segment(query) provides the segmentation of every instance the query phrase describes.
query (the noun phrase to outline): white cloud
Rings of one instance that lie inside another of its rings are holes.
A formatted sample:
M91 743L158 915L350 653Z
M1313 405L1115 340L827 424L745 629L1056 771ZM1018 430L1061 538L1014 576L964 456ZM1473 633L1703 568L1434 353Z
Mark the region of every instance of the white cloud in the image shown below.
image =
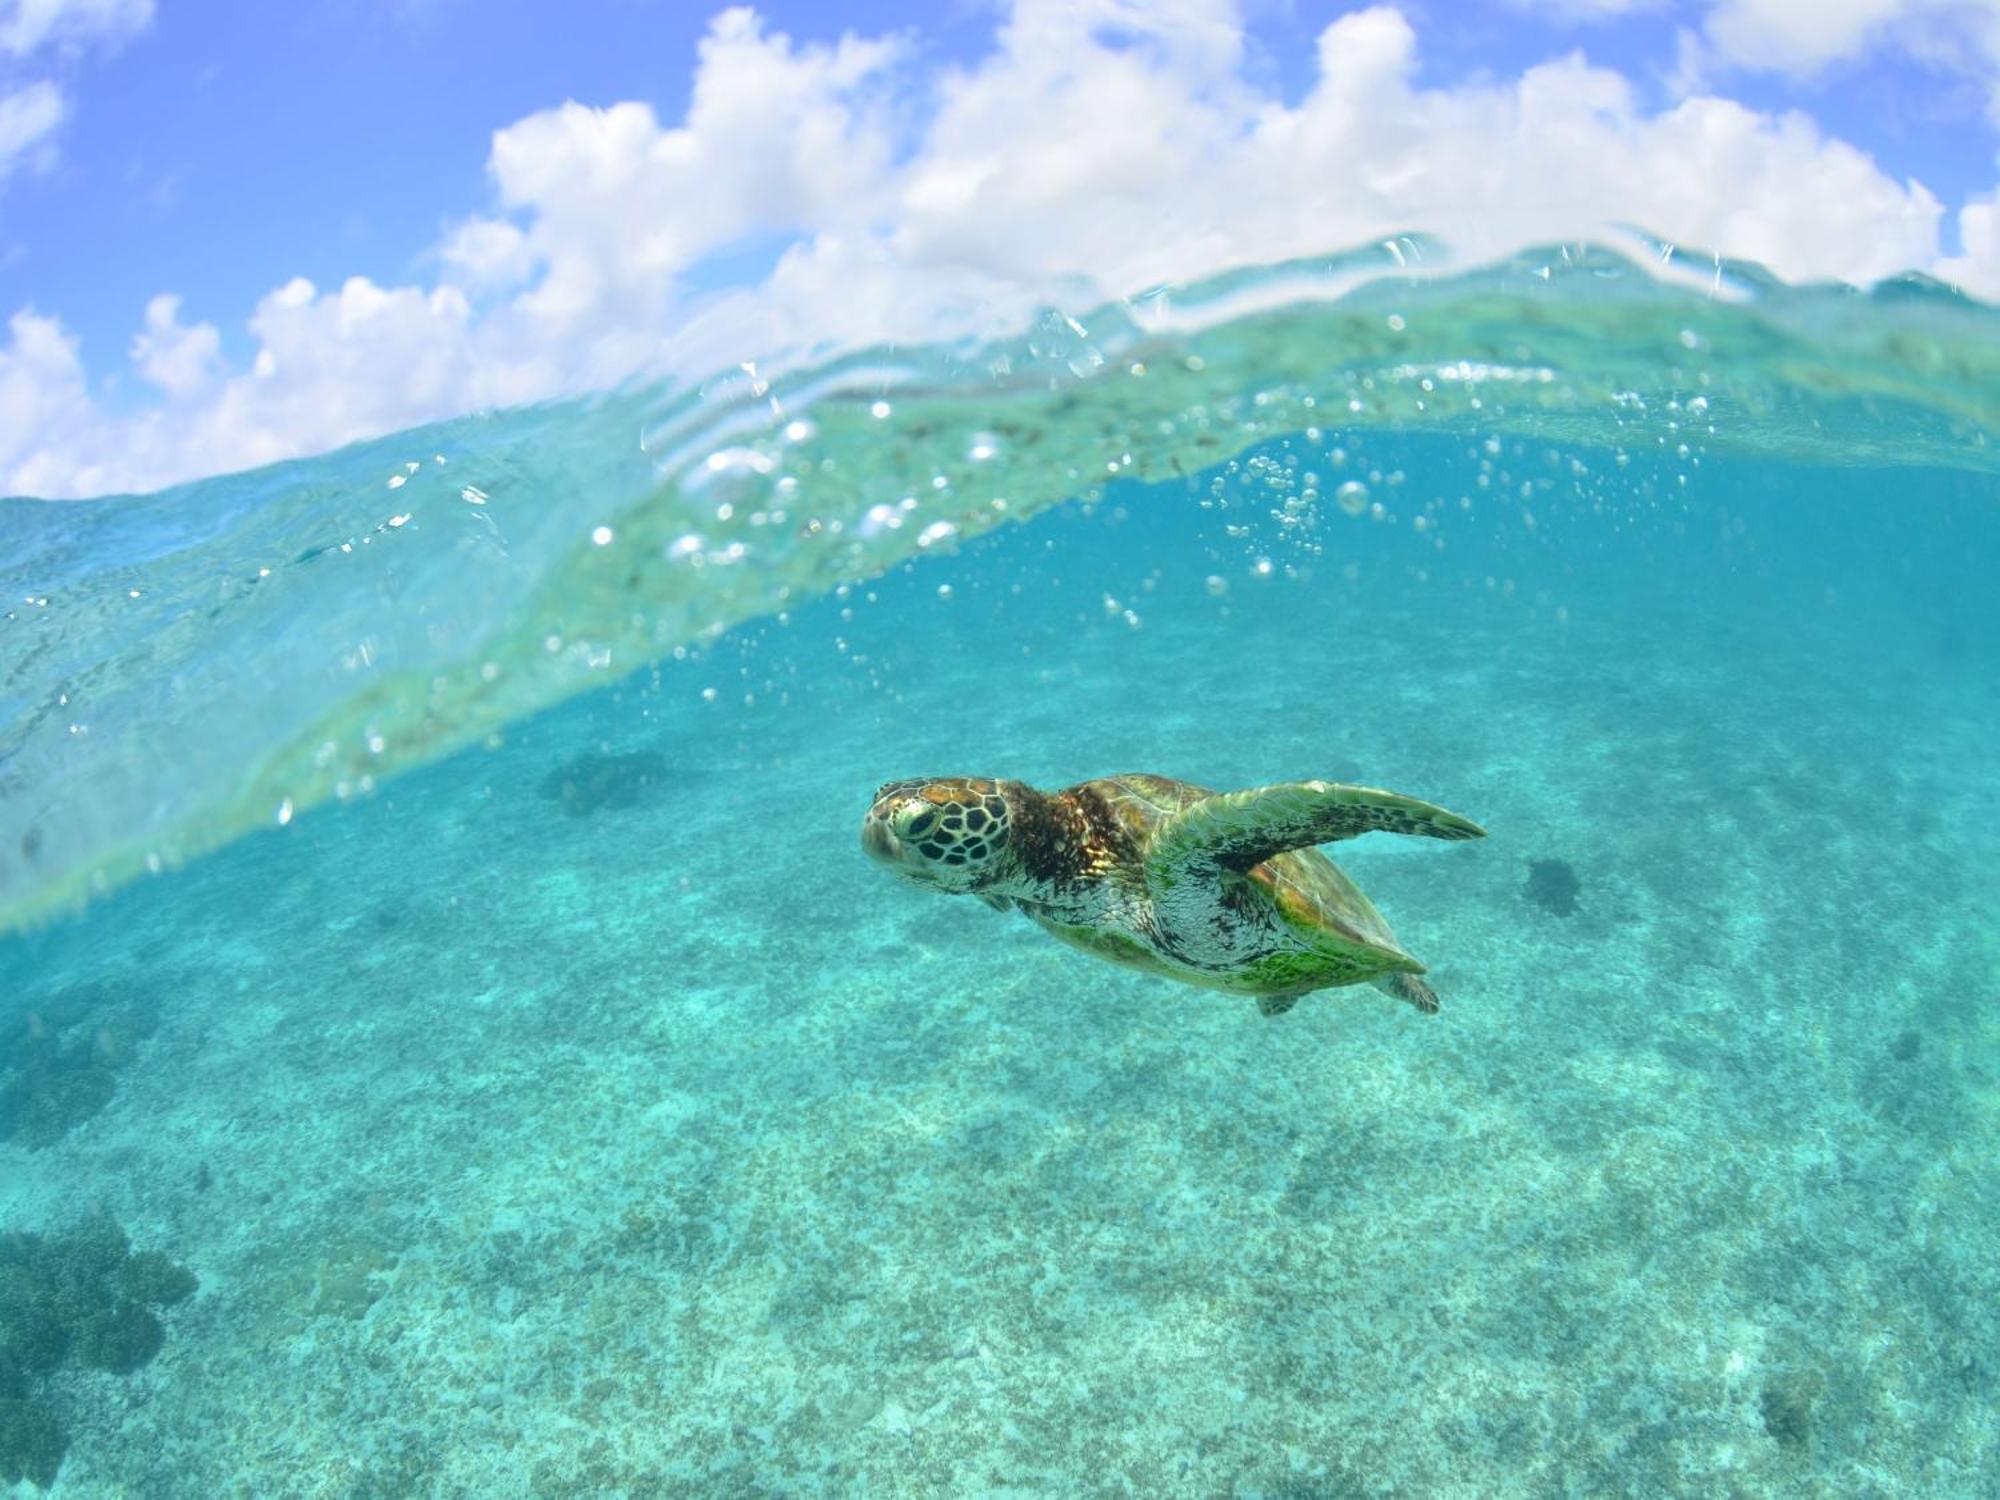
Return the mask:
M130 356L143 378L173 399L186 400L211 387L220 365L220 333L211 323L185 325L179 319L180 297L160 293L147 304L142 330L134 338Z
M1716 0L1704 28L1721 57L1739 65L1808 72L1855 54L1893 28L1923 19L1927 14L1967 8L1931 0Z
M1938 275L1969 285L1991 289L2000 288L2000 189L1971 200L1959 211L1958 220L1962 250L1960 255L1940 262L1935 269Z
M87 44L115 44L145 28L153 18L154 0L0 0L0 52L22 58L44 47L80 47Z
M525 279L529 283L500 316L513 332L498 339L502 361L564 370L576 380L607 382L657 357L676 310L676 278L710 253L757 232L824 230L867 219L893 178L893 138L884 117L895 86L882 76L898 53L893 42L846 39L836 46L795 48L783 37L767 35L752 12L736 8L719 15L703 43L687 119L681 126L663 130L650 107L635 102L594 109L571 102L496 132L489 165L502 207L520 219L477 220L458 229L444 252L447 263L469 288Z
M31 320L34 348L67 350L71 373L49 387L62 410L0 405L0 491L66 493L147 485L320 449L434 417L605 384L645 368L696 373L784 347L952 336L1011 323L1041 300L1084 301L1236 265L1324 252L1410 229L1432 230L1476 256L1630 223L1799 276L1866 280L1921 267L2000 293L2000 210L1986 200L1962 208L1963 256L1940 258L1941 204L1798 114L1770 115L1706 94L1653 110L1622 74L1563 57L1508 78L1431 89L1418 83L1416 34L1386 6L1341 16L1320 36L1315 86L1295 105L1259 89L1229 0L1017 0L984 59L926 82L894 41L849 38L831 47L796 46L740 9L719 16L703 46L687 118L666 127L648 106L563 104L496 132L490 159L497 211L459 226L436 248L437 282L388 288L359 277L329 291L298 279L265 296L247 322L257 350L248 369L223 370L213 327L183 324L173 298L155 299L132 352L142 374L170 395L174 415L111 416L93 405L59 326ZM719 296L697 292L703 260L747 243L789 244L764 282Z
M1807 76L1880 49L1894 48L1935 69L1974 78L1988 90L1990 115L2000 123L2000 0L1714 0L1702 30L1708 51L1719 63Z
M1898 52L1937 72L1973 80L1987 91L1989 116L2000 125L2000 0L1700 0L1690 24L1677 28L1674 60L1667 74L1670 87L1683 94L1699 91L1705 79L1730 69L1775 72L1797 77L1814 77L1844 63L1887 52ZM1569 22L1592 23L1664 8L1666 0L1507 0L1513 6Z
M92 432L100 424L89 398L77 345L56 319L22 309L7 322L7 342L0 346L0 477L0 493L61 493L100 488L103 477L91 463Z
M457 282L473 288L503 288L521 283L534 270L535 259L524 232L516 225L505 220L483 219L465 223L442 244L439 253Z
M48 147L48 141L63 120L66 112L65 102L58 88L52 83L42 81L0 96L0 182L25 163L33 163Z

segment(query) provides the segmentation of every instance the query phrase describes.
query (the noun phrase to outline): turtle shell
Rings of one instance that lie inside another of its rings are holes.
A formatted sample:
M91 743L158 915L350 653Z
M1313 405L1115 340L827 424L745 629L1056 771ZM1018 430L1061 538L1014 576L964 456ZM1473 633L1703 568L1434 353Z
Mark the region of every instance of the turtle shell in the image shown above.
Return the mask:
M1360 944L1409 958L1382 915L1351 878L1333 860L1315 848L1292 850L1256 865L1247 872L1247 880L1291 926L1309 938L1321 933L1343 945ZM1145 774L1128 774L1084 783L1101 797L1142 859L1157 830L1179 811L1215 793L1209 789L1169 778Z

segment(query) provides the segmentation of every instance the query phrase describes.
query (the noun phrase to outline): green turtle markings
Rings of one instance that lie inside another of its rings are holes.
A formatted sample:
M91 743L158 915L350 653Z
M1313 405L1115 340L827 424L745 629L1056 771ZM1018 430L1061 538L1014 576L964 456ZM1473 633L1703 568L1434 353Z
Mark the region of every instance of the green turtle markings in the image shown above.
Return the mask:
M1192 984L1254 996L1265 1014L1280 1014L1312 991L1367 983L1430 1014L1439 1000L1374 904L1336 864L1314 847L1377 830L1460 842L1485 837L1478 825L1434 805L1390 791L1308 780L1222 794L1158 775L1134 774L1094 779L1048 794L1016 781L981 778L924 778L889 782L878 791L861 827L866 854L915 883L1021 912L1061 940L1090 954Z

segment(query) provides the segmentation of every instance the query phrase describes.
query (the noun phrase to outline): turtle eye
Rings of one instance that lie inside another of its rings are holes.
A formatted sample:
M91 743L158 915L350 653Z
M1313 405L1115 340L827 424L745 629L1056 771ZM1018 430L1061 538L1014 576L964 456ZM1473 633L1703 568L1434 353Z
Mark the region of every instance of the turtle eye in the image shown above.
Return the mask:
M926 808L908 822L905 829L906 836L920 840L932 828L938 816L935 810Z

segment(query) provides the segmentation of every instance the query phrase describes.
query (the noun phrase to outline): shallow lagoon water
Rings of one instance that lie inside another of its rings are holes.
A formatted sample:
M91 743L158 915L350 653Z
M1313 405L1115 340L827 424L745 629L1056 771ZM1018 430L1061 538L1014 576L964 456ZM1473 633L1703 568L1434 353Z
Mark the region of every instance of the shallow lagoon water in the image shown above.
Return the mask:
M1984 310L1923 290L1721 302L1644 278L1603 308L1601 262L1584 292L1536 293L1516 266L1425 323L1427 288L1375 282L1287 317L1323 366L1276 369L1268 312L1240 307L1138 349L1050 328L1000 377L989 350L799 372L797 400L732 384L679 409L649 393L466 424L149 501L60 512L61 526L154 537L117 561L8 517L8 548L50 655L5 646L11 701L75 700L90 754L69 763L18 716L4 775L11 850L5 1005L114 1081L95 1113L0 1143L0 1225L56 1231L105 1215L201 1277L150 1363L122 1377L68 1362L34 1387L69 1433L58 1495L1982 1494L2000 1465L2000 1185L2000 772L2000 616ZM1013 774L1042 786L1141 768L1226 787L1317 775L1391 786L1478 818L1491 837L1467 848L1370 836L1339 851L1438 985L1445 1010L1427 1019L1366 989L1314 995L1286 1015L1089 962L1015 918L898 886L859 857L856 825L877 782L912 773ZM783 547L756 547L789 441L868 479L797 500ZM611 430L627 445L558 491L564 447ZM979 440L1007 464L1008 510L964 476ZM65 817L85 786L155 819ZM112 640L209 690L173 698ZM1425 355L1375 359L1365 340L1416 330ZM111 613L133 588L162 605L136 633ZM1194 384L1128 405L1161 368Z

